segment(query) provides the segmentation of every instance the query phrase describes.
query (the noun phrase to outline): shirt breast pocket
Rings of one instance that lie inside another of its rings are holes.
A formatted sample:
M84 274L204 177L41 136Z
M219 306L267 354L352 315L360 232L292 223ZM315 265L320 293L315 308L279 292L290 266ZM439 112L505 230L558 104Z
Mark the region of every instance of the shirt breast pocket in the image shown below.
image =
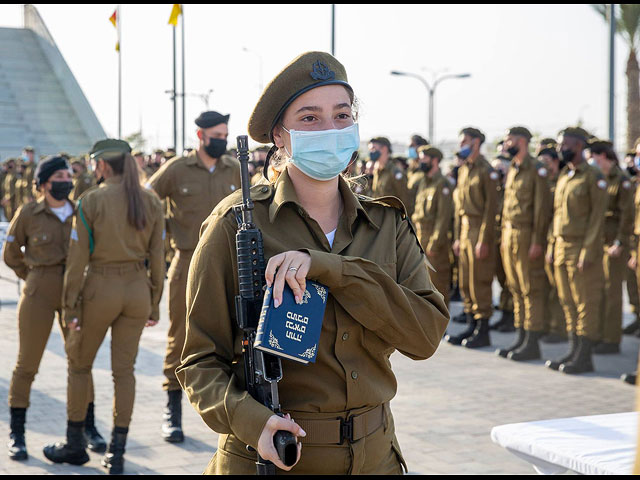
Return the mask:
M190 211L197 210L201 202L202 186L193 182L188 184L183 184L178 187L178 194L180 203L179 208L185 211Z
M52 242L53 238L52 234L48 232L37 232L29 237L27 244L29 248L44 248Z

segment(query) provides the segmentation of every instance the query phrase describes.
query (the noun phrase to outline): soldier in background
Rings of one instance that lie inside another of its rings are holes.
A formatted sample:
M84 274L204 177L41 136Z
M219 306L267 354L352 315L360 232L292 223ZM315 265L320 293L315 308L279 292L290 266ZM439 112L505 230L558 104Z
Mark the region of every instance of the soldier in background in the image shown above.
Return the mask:
M497 186L498 200L496 218L496 276L501 288L500 298L498 308L501 312L501 317L499 321L489 326L491 330L496 330L500 332L506 333L514 331L513 298L507 284L506 274L504 270L501 248L502 216L502 212L504 200L504 188L507 174L511 161L510 156L503 151L504 140L497 143L497 157L493 160L491 164L494 169L499 175Z
M31 201L35 199L35 196L33 191L32 186L34 182L34 177L36 166L34 147L28 146L23 149L22 157L24 168L23 177L27 188L25 192L25 197L23 204Z
M579 127L569 127L559 133L558 148L561 158L568 164L561 173L557 185L554 199L553 240L547 250L547 261L554 264L556 284L565 315L569 337L570 348L566 355L556 360L548 360L545 365L549 368L570 374L575 374L593 371L592 356L593 345L598 339L598 315L604 289L604 275L602 267L602 255L604 243L604 224L607 205L607 182L597 168L589 166L583 158L583 152L587 145L588 133Z
M6 162L7 173L5 176L3 186L3 193L2 204L7 221L11 221L17 209L16 204L16 184L20 174L17 171L17 161L13 158L9 158Z
M95 181L94 176L88 173L86 163L80 158L76 158L71 160L71 165L73 172L73 190L70 197L75 202L83 193L94 185Z
M608 141L596 140L590 144L591 155L595 163L599 167L607 182L607 206L604 230L603 266L605 279L605 287L600 314L599 331L600 343L593 348L593 354L619 353L619 346L622 336L623 301L622 296L622 286L627 269L627 264L629 257L629 239L633 233L634 213L633 196L634 192L632 183L627 175L618 165L618 159L613 149L613 144Z
M407 213L411 216L413 208L410 204L409 193L407 187L407 177L403 170L397 167L391 158L392 150L389 140L385 137L377 137L370 140L368 146L371 160L375 162L372 189L372 196L377 198L388 196L393 196L401 200L407 209Z
M545 323L544 330L546 333L540 340L544 343L562 343L567 341L567 332L563 309L560 303L554 277L554 269L552 264L545 262L545 277L544 292L545 304L544 317ZM549 207L549 214L553 216L553 206L555 190L559 174L565 164L560 160L556 148L558 143L553 139L542 139L536 151L536 155L539 161L543 163L548 172L548 180L550 189L551 199ZM547 244L553 243L553 226L551 221L547 234Z
M493 312L491 286L495 270L495 218L497 206L497 185L498 175L479 151L485 139L484 133L475 128L469 127L460 131L460 150L457 154L466 161L459 169L457 187L455 191L454 243L453 251L459 258L459 283L464 303L464 311L467 315L467 329L458 335L446 335L445 340L455 345L462 345L468 348L478 348L490 345L489 320Z

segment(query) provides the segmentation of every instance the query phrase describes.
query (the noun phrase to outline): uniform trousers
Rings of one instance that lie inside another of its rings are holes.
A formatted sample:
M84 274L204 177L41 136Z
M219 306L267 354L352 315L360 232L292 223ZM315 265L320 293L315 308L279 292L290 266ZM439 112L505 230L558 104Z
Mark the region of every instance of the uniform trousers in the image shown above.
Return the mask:
M97 267L90 266L82 293L82 312L80 321L81 329L70 331L66 347L68 359L68 382L67 401L68 419L75 422L84 420L88 401L88 388L93 362L109 328L111 329L111 362L114 385L114 400L113 411L114 425L118 427L128 427L132 416L135 394L134 364L138 351L139 340L145 325L151 315L151 295L150 284L144 264L130 263Z
M163 389L168 391L181 390L175 371L180 364L182 351L185 342L186 330L186 289L189 266L194 250L183 250L177 249L168 272L169 304L169 325L168 337L163 369L165 377L163 384Z
M472 314L475 320L488 319L493 315L492 296L491 288L495 270L495 262L496 250L492 244L488 245L488 257L482 260L478 260L475 255L475 248L479 238L481 223L480 218L463 216L461 219L460 240L459 271L459 285L463 296L464 312Z
M559 297L565 316L567 332L586 337L595 342L599 340L599 315L604 287L604 277L601 253L594 260L583 272L579 271L578 264L582 243L580 239L565 239L557 236L554 248L554 258L555 276Z
M50 267L34 267L28 274L19 303L17 319L19 337L18 356L10 384L8 399L9 406L13 408L28 408L30 404L30 393L32 384L36 375L50 335L55 315L58 311L58 320L65 343L68 335L68 330L62 327L60 320L64 266L52 266ZM92 377L89 376L88 402L92 402L94 393Z
M545 263L545 277L544 290L545 308L544 315L545 323L544 328L545 332L554 333L561 335L566 335L567 330L563 310L559 300L555 279L555 270L553 264Z
M599 332L600 340L606 343L620 344L622 336L623 297L622 299L624 277L628 268L627 264L629 257L629 252L627 248L623 248L621 255L617 257L611 257L608 253L608 246L605 245L603 253L604 287L604 292L600 314Z
M513 297L514 309L514 327L541 333L544 329L544 306L545 302L544 293L545 274L544 267L544 253L535 260L529 260L532 233L530 228L515 228L510 222L503 222L502 249L504 267L509 287Z

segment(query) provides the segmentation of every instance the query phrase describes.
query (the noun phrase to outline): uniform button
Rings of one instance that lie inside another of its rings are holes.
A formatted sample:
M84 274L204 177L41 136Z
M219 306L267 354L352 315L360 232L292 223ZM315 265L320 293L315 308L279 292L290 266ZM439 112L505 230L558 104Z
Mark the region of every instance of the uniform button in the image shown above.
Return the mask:
M358 373L355 371L354 370L351 374L352 379L354 379L354 380L358 378Z
M349 334L348 333L344 333L342 337L342 340L345 341L349 338Z

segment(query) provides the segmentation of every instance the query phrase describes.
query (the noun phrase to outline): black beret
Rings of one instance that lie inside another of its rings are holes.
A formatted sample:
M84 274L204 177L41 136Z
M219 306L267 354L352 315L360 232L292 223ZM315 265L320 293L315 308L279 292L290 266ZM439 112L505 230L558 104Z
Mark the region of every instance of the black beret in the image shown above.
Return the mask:
M466 127L460 131L460 134L467 135L473 138L477 138L480 139L481 143L484 143L485 139L485 135L478 129L473 127Z
M59 156L51 156L39 162L36 168L34 176L37 188L48 181L47 180L58 170L69 170L70 166L66 158Z
M537 152L537 156L545 155L549 155L550 157L554 159L558 159L559 157L556 148L548 145L543 147Z
M531 140L532 136L532 135L529 130L525 127L520 126L516 126L511 128L507 130L506 135L516 135L526 137L527 141Z
M607 140L602 140L595 138L591 140L590 139L588 147L592 153L599 154L607 153L613 150L613 143Z
M195 123L198 127L203 128L210 128L222 123L227 124L231 115L223 115L217 112L213 111L208 111L200 114L199 118L196 118Z

